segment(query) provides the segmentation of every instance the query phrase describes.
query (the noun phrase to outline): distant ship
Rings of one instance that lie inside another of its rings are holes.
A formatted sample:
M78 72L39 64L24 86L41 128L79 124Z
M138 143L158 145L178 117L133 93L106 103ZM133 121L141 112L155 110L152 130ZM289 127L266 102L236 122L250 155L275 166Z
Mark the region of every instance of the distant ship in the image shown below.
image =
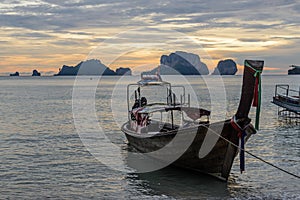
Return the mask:
M288 75L294 75L299 74L300 76L300 66L292 65L289 67L293 68L288 70Z

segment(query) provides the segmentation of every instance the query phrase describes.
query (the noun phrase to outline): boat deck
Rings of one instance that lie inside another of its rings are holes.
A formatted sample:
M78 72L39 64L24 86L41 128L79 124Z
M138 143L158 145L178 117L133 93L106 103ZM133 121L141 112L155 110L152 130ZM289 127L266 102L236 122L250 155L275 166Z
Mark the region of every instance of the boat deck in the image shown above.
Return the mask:
M278 114L279 116L284 118L285 119L300 119L300 87L298 91L296 90L290 89L289 85L285 85L279 84L281 85L276 85L275 94L272 103L278 106Z

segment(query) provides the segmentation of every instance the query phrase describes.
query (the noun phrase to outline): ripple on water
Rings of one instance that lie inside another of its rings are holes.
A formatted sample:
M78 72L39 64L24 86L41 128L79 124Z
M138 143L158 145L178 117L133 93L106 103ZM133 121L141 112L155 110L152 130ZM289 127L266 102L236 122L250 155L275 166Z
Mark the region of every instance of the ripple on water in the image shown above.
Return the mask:
M1 96L0 107L1 118L0 125L0 198L17 199L55 198L60 199L300 199L299 180L277 170L246 154L246 173L239 174L239 161L236 157L229 182L223 183L211 177L170 167L154 172L142 174L128 173L112 170L93 157L82 143L74 125L72 109L72 89L75 78L45 77L38 79L10 79L0 78L0 92ZM300 151L299 147L300 126L278 120L277 113L277 107L270 103L278 77L263 76L263 93L260 131L249 140L246 147L250 152L287 170L299 175ZM109 139L121 149L121 156L125 159L129 148L126 144L126 140L120 129L119 124L114 121L112 113L111 96L117 77L105 77L101 80L101 84L97 89L96 95L97 101L95 106L97 119ZM228 102L226 106L228 118L234 114L239 100L241 76L224 78ZM188 77L196 91L201 106L209 108L209 94L205 87L205 83L197 77ZM282 75L280 81L292 84L299 83L299 79ZM116 106L126 106L125 100L124 102ZM252 111L251 116L254 120L255 112ZM83 89L87 89L91 86L87 84ZM110 159L113 163L114 155ZM118 117L123 118L122 113Z

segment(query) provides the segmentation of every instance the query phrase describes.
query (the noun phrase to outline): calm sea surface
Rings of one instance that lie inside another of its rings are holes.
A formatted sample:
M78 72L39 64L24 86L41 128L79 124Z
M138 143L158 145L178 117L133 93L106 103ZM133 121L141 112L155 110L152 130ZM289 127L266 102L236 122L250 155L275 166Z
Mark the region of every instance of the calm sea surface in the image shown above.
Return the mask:
M109 165L113 166L119 158L122 163L126 158L128 149L125 137L120 130L120 124L115 121L126 121L126 113L120 113L121 107L126 109L126 99L113 100L124 91L115 87L117 83L124 86L132 81L136 81L139 77L129 77L121 81L118 77L106 77L102 78L96 90L95 101L95 109L98 122L107 136L120 150L119 157L110 152L101 152L105 159L105 165L94 156L83 143L75 127L73 116L72 99L74 77L0 77L0 199L41 199L46 198L73 199L237 199L300 199L300 180L284 173L246 154L246 173L240 174L239 170L239 159L235 160L228 183L221 182L213 178L191 172L169 167L155 172L140 174L130 172L113 170ZM258 156L295 174L300 175L300 125L279 120L277 116L277 107L270 103L275 89L275 85L281 83L290 84L294 89L298 89L300 84L300 76L263 76L263 86L261 124L261 130L249 140L246 146L247 150ZM241 86L241 76L222 77L225 84L227 104L217 107L221 111L225 109L228 117L234 114L238 105ZM210 106L208 92L205 88L205 83L200 77L186 77L202 102L198 103L205 107ZM86 77L85 85L81 86L85 90L91 89L93 80ZM180 83L176 77L169 77L170 81ZM119 105L111 105L117 101ZM251 117L255 114L252 110ZM214 79L210 76L206 79Z

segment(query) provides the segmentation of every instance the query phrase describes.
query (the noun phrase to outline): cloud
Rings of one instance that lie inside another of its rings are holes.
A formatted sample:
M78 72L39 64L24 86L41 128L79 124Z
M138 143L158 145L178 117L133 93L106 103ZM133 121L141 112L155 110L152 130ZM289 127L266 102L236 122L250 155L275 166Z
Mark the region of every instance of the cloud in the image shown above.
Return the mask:
M274 0L270 1L252 0L237 1L233 0L212 0L208 1L202 0L188 0L184 1L174 0L158 0L154 1L144 0L133 0L129 1L119 0L70 0L66 1L54 0L37 0L33 1L17 0L13 1L3 0L0 4L1 11L0 15L1 43L3 47L0 53L11 56L24 54L31 52L37 57L66 52L67 55L88 53L91 48L110 37L123 31L140 27L149 26L153 28L168 28L191 36L210 52L214 58L233 57L239 60L243 57L267 55L263 58L269 59L273 56L277 57L288 55L280 62L288 62L287 57L296 63L299 53L299 48L295 45L299 45L300 32L299 28L300 22L300 2L296 0ZM136 43L145 42L145 35L135 34L119 39L120 44L136 39ZM170 41L174 43L174 47L181 48L183 41L169 36ZM270 67L274 66L278 67L284 63L271 62ZM154 41L159 35L149 34Z
M81 46L85 46L88 44L84 43L78 41L70 40L57 40L50 43L55 45L62 46L78 46L76 47Z
M132 26L147 25L170 24L201 24L206 23L206 26L230 26L243 25L250 28L263 28L273 26L271 25L263 25L258 22L268 19L271 21L275 19L280 19L284 25L285 22L294 23L299 23L295 16L292 21L288 16L292 11L296 14L294 7L299 6L299 3L292 1L283 1L279 0L263 2L257 0L247 1L219 1L215 0L209 1L196 1L190 0L183 2L178 0L164 1L144 1L146 0L124 1L115 0L111 1L93 1L89 0L75 1L69 1L43 0L36 3L28 4L19 2L14 4L2 3L3 11L1 15L1 24L12 27L21 27L36 30L68 29L72 28L108 26L125 25ZM233 19L227 22L217 21L224 18ZM281 8L282 12L273 12L274 8ZM234 18L240 19L241 23L235 23ZM243 23L250 21L257 22L257 24Z
M114 27L121 26L126 27L151 26L168 26L184 32L194 31L198 28L208 28L237 27L247 29L260 29L275 28L282 25L293 24L299 24L298 13L294 7L300 7L299 3L295 1L288 1L278 0L263 2L257 0L245 1L235 1L231 0L219 1L215 0L207 1L200 1L190 0L182 2L178 0L160 1L147 1L143 0L123 1L117 0L107 1L109 0L95 1L89 0L73 1L41 0L34 3L22 3L23 1L7 4L9 2L0 4L3 9L0 15L0 25L10 27L20 27L32 30L52 30L56 31L69 30L80 30L93 27L100 28ZM276 12L273 12L275 9L280 9Z
M49 39L54 37L48 34L36 32L16 32L18 33L14 33L10 34L10 36L16 38L14 37L20 38L24 38L39 39L43 39L47 38Z
M254 42L252 43L259 42L264 42L269 41L267 39L259 38L239 38L238 40L241 42Z

